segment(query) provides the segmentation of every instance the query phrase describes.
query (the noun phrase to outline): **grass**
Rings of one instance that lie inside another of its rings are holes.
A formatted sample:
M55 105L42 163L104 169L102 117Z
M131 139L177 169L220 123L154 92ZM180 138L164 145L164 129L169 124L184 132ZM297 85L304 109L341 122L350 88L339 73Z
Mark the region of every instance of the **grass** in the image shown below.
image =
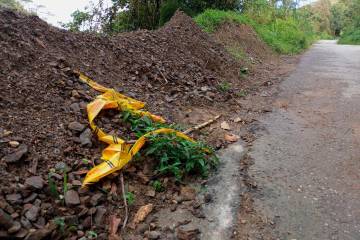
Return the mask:
M360 29L356 30L348 31L344 33L343 33L338 42L339 44L356 45L360 45Z
M278 18L272 21L258 23L251 16L233 11L226 11L209 9L194 18L195 22L205 31L211 33L215 31L219 25L225 22L232 22L240 24L246 24L252 26L258 34L260 38L276 51L283 54L293 54L298 53L307 48L316 38L315 34L314 34L306 23L302 23L290 17L286 19L282 19Z

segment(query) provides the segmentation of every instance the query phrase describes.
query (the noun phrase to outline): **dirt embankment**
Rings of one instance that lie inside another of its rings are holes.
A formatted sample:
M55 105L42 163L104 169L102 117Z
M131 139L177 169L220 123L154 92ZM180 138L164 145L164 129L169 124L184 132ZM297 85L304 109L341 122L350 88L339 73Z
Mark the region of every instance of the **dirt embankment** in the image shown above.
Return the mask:
M10 226L0 229L0 237L15 236L20 239L27 235L37 240L42 236L52 234L52 239L60 238L60 231L55 232L49 221L57 217L64 217L65 226L76 225L76 231L66 231L66 238L73 239L80 238L89 230L96 232L99 239L106 239L110 214L124 217L124 209L121 202L121 190L118 186L118 177L106 180L87 191L79 189L82 178L81 171L87 168L88 160L97 164L103 146L90 134L85 134L87 126L86 104L98 94L77 80L71 71L80 70L105 86L115 88L120 92L148 103L148 109L172 121L176 120L184 124L199 123L218 113L222 113L227 119L241 112L247 113L252 110L245 107L247 99L241 93L244 89L253 90L266 85L268 81L253 71L244 76L244 64L253 65L261 63L263 69L275 69L275 65L263 57L262 49L252 48L251 41L244 40L246 55L257 61L245 63L234 58L222 45L220 35L214 38L201 31L191 19L179 11L167 25L156 31L139 31L121 34L113 37L103 37L87 33L72 33L50 26L35 16L27 16L0 9L0 78L1 84L0 107L0 220ZM150 182L153 176L150 162L130 165L125 172L128 191L134 194L135 200L130 209L130 221L139 207L152 202L157 209L178 204L174 199L181 197L181 186L174 184L171 178L160 179L167 191L154 194ZM134 236L148 236L162 230L155 219L149 218L144 224L129 232ZM65 196L65 201L51 197L52 180L60 193L63 189L64 180L61 171L65 165L69 169L68 180L71 196ZM194 133L201 138L206 138L219 147L224 143L223 136L225 131L217 127L209 127L204 135ZM104 114L103 127L111 129L119 123L119 117L114 113ZM174 234L174 229L170 229L160 234ZM234 128L245 121L231 123ZM57 227L61 230L62 222L57 222ZM224 34L232 34L224 28ZM225 88L224 82L232 87Z

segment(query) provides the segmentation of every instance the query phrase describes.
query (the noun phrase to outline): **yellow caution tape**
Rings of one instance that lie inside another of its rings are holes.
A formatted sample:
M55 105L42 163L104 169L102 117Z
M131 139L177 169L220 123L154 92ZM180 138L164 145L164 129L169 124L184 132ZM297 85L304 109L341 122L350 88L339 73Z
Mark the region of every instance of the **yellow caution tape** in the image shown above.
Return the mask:
M102 151L102 159L104 162L91 169L87 174L82 185L83 186L97 182L102 178L119 170L126 165L143 146L149 136L156 134L168 134L173 133L180 137L193 142L194 140L183 133L172 129L163 128L147 133L138 139L133 145L126 143L126 141L114 135L107 134L95 125L94 120L99 113L104 109L117 109L120 111L129 111L137 115L150 117L154 121L163 123L166 121L161 117L141 110L145 105L145 103L126 96L119 93L113 89L102 86L80 72L75 71L75 73L79 75L80 80L96 90L103 93L95 98L96 99L87 105L88 120L91 128L100 141L110 144Z

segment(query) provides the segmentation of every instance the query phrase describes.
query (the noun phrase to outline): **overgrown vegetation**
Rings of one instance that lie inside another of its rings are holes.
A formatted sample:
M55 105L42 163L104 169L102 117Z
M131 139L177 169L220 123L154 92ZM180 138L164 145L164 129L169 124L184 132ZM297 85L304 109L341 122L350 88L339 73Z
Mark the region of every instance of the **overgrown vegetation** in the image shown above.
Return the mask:
M340 36L339 43L342 44L360 44L360 0L340 0L332 6L331 11L331 27L333 32L335 36Z
M195 20L206 32L213 32L221 24L225 22L234 22L240 24L246 24L252 26L263 40L275 50L281 53L296 53L308 47L313 42L316 37L311 25L302 20L302 18L291 15L282 18L278 17L272 18L268 18L268 14L264 14L263 18L259 15L254 17L248 13L241 13L232 11L212 10L206 10L205 12L197 16Z
M179 137L174 134L155 134L148 137L148 143L142 151L145 155L156 160L156 173L160 175L170 175L175 176L176 179L180 181L186 174L199 174L203 176L206 176L211 168L216 166L218 160L212 148L200 142L193 142ZM182 131L180 127L173 124L171 125L158 123L145 116L139 116L129 112L123 112L122 116L122 120L130 124L130 128L132 132L135 132L136 136L139 137L151 131L161 128L169 128ZM159 188L158 185L153 187Z

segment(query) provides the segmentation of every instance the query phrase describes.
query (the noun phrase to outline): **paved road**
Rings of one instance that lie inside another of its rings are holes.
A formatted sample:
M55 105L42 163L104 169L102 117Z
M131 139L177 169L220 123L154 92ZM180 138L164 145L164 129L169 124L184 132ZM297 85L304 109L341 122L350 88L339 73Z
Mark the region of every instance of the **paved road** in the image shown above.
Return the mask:
M281 91L274 105L274 111L263 118L261 122L265 130L260 132L261 136L255 142L250 154L256 162L250 169L250 173L257 182L260 190L255 202L257 209L276 223L274 231L283 239L312 240L341 240L360 239L360 46L346 46L338 45L333 41L320 41L311 48L302 58L297 70L281 84Z

